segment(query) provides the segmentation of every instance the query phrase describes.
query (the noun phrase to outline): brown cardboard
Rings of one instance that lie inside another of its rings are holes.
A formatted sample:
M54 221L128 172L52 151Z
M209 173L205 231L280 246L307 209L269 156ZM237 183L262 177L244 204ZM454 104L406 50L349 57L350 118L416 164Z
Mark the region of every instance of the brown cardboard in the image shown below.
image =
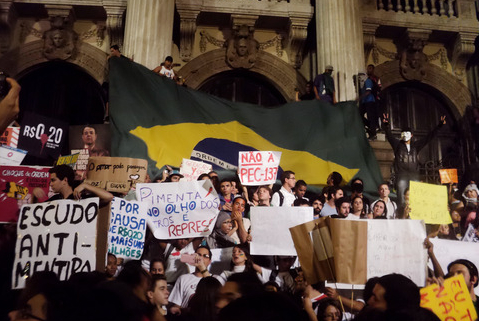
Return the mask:
M106 265L106 256L108 249L108 233L110 218L110 204L107 205L100 208L97 219L97 227L96 250L96 270L100 272L104 272Z

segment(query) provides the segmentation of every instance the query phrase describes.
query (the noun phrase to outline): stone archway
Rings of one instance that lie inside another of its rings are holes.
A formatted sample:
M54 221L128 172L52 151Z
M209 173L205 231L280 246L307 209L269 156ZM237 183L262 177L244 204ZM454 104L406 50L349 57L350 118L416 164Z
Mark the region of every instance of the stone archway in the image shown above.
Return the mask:
M426 74L422 82L436 89L444 95L446 99L445 103L449 106L451 111L458 121L464 115L467 106L470 106L472 102L472 95L469 89L453 75L438 66L431 64L427 64L426 70ZM395 60L384 63L375 67L375 74L381 79L382 89L384 89L392 85L406 81L401 75L400 72L399 60Z
M260 50L257 54L255 65L249 70L262 75L269 79L271 83L283 96L287 101L294 101L295 97L295 88L304 88L307 81L297 70L287 63L271 54ZM221 72L232 70L225 62L225 49L217 49L199 56L192 60L179 70L178 74L183 77L190 88L197 89L209 78Z
M0 58L0 70L4 71L10 75L17 78L32 66L49 61L43 55L43 40L38 40L36 41L30 42L8 52ZM101 84L106 80L108 66L106 53L100 49L86 43L80 42L76 48L76 53L74 57L65 61L76 65L80 67Z

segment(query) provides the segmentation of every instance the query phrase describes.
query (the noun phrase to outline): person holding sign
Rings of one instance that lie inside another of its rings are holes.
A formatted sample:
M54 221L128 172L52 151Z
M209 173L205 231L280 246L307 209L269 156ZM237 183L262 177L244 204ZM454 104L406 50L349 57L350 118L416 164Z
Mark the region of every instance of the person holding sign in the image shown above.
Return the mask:
M470 261L465 259L459 259L452 262L448 265L448 273L446 277L451 277L459 274L463 275L472 300L477 314L479 315L479 297L474 294L474 288L478 285L479 281L479 276L477 267Z
M439 125L425 137L417 141L412 142L413 135L411 129L405 127L402 131L400 140L393 136L389 124L389 114L383 114L383 126L385 130L386 136L394 152L395 157L394 162L394 168L396 176L396 183L398 202L401 206L404 202L403 195L404 195L404 191L409 185L409 181L419 181L419 170L418 155L421 149L427 145L434 137L442 126L446 124L445 116L441 116Z

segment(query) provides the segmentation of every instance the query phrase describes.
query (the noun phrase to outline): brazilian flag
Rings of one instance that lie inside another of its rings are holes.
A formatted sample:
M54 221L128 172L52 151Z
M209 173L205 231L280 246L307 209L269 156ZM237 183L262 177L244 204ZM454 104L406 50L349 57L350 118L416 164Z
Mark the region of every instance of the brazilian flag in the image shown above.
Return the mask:
M356 176L364 180L366 190L374 191L382 180L377 161L365 136L362 122L354 102L339 103L335 105L319 101L292 102L270 109L255 105L231 102L197 91L179 86L174 82L158 75L143 66L122 58L112 57L110 61L110 116L112 128L112 155L148 159L150 174L157 176L164 165L179 166L184 157L211 163L217 169L234 169L238 164L238 152L251 150L278 151L282 152L280 168L295 171L297 179L303 179L310 185L324 185L329 174L333 171L340 172L346 182Z

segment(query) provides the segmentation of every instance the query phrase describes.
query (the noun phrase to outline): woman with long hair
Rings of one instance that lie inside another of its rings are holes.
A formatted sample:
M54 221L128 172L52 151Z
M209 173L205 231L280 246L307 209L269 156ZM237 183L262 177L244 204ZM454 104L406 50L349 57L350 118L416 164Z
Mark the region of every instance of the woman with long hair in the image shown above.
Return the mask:
M351 204L352 208L351 213L348 215L350 216L354 215L355 216L351 218L357 219L360 219L367 218L366 215L366 211L365 213L363 198L360 196L355 196L352 200Z
M230 270L222 272L217 278L223 286L230 275L237 273L256 271L256 272L261 271L261 268L253 263L253 261L250 255L249 248L247 244L239 244L234 246L232 252L232 256Z
M204 321L213 321L217 319L217 314L216 303L218 296L220 290L222 286L220 282L215 278L210 276L201 279L197 286L196 291L190 301L188 305L187 311L185 315L186 316L185 320Z
M372 213L369 213L368 216L369 219L387 219L387 210L386 203L382 200L377 200L372 209Z

